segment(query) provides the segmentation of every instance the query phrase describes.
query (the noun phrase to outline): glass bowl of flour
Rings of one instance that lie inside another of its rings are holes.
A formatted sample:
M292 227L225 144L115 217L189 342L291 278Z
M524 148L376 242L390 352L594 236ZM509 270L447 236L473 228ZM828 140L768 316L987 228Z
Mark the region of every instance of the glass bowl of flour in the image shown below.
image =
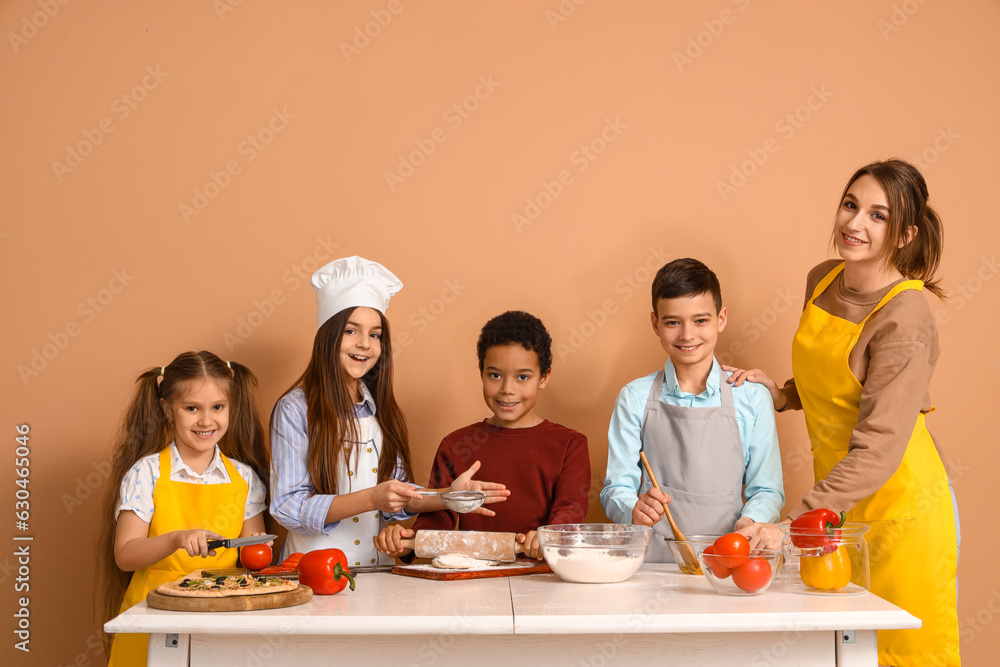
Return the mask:
M553 571L565 581L577 583L614 583L626 581L637 571L643 562L652 536L651 527L608 523L604 524L562 524L542 526L538 529L537 534L544 558Z

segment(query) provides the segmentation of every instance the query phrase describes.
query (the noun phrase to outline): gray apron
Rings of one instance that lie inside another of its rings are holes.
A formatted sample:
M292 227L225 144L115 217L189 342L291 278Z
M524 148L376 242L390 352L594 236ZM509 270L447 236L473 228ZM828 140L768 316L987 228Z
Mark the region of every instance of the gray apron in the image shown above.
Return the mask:
M696 408L668 405L659 400L664 378L664 370L657 374L647 399L641 430L641 443L662 490L673 498L668 507L679 528L688 536L698 534L723 534L731 532L743 509L742 489L745 470L743 450L733 404L731 388L720 368L721 407ZM646 562L674 562L673 556L663 538L674 537L666 519L653 526L653 536L646 558ZM652 486L644 473L640 495Z

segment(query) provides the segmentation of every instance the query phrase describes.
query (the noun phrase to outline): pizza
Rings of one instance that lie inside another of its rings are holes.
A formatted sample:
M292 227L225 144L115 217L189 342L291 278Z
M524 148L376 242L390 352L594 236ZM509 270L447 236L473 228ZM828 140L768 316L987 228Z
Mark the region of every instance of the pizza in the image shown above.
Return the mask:
M156 589L160 594L183 597L213 598L268 594L295 590L299 585L297 581L275 577L257 576L248 573L244 575L234 575L213 577L209 576L197 577L187 576L172 582L162 584Z

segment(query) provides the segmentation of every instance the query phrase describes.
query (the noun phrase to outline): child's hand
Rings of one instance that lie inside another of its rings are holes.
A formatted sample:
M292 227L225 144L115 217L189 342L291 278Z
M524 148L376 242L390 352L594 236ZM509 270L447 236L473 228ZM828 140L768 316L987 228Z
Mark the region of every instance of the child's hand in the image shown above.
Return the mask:
M777 524L755 523L751 517L741 517L734 526L734 531L746 537L750 544L750 549L767 549L780 550L784 536Z
M381 483L370 489L372 503L376 509L389 513L395 513L404 509L411 500L420 500L421 496L409 485L398 480L392 479Z
M176 549L184 549L190 557L200 556L204 558L217 555L215 550L209 550L208 545L208 540L216 540L225 539L224 537L208 530L202 529L192 529L194 530L176 531Z
M537 531L532 530L525 535L520 533L516 535L517 541L524 545L524 552L525 556L539 560L543 560L543 557L539 541L538 542Z
M671 499L669 495L665 494L655 488L651 488L639 496L636 504L633 509L632 516L632 524L639 525L653 526L665 517L665 513L663 507L663 503L669 503Z
M774 381L760 369L753 369L747 370L725 365L721 365L722 369L733 374L727 381L737 387L745 381L755 382L764 385L768 390L772 397L775 408L779 410L784 407L787 400Z
M511 492L502 484L475 480L471 479L481 466L481 462L477 460L472 466L456 478L449 487L451 491L483 491L486 495L485 505L505 501ZM476 508L472 513L481 514L487 516L495 516L495 512L484 507Z
M401 543L402 538L409 539L414 537L415 533L412 529L406 528L400 524L389 524L380 533L373 538L374 546L381 552L391 557L399 557L407 554L412 550L409 548L404 548Z

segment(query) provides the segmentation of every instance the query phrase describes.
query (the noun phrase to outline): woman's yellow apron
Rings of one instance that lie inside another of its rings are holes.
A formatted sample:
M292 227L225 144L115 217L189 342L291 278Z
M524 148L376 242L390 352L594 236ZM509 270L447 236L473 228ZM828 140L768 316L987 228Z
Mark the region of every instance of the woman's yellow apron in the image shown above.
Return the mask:
M220 453L231 482L223 484L194 484L170 481L170 447L160 452L160 474L154 490L154 513L150 523L148 536L153 537L177 530L208 529L230 539L239 537L242 529L248 487L228 458ZM238 549L219 549L214 557L191 557L183 550L179 550L152 566L134 573L121 605L120 613L144 600L148 592L163 583L174 580L200 568L236 568ZM116 634L112 648L109 666L129 667L147 664L148 634Z
M922 415L918 413L910 440L899 468L880 489L848 511L848 520L872 525L867 537L871 561L871 591L923 620L919 630L890 630L878 632L879 663L894 666L960 665L955 581L957 561L954 513L947 475ZM848 453L852 432L858 422L862 387L849 368L849 355L868 319L898 293L910 289L922 290L923 282L909 279L894 287L858 325L825 312L813 303L843 270L841 263L817 285L803 313L793 343L793 373L805 416L813 454L816 480L823 479Z

